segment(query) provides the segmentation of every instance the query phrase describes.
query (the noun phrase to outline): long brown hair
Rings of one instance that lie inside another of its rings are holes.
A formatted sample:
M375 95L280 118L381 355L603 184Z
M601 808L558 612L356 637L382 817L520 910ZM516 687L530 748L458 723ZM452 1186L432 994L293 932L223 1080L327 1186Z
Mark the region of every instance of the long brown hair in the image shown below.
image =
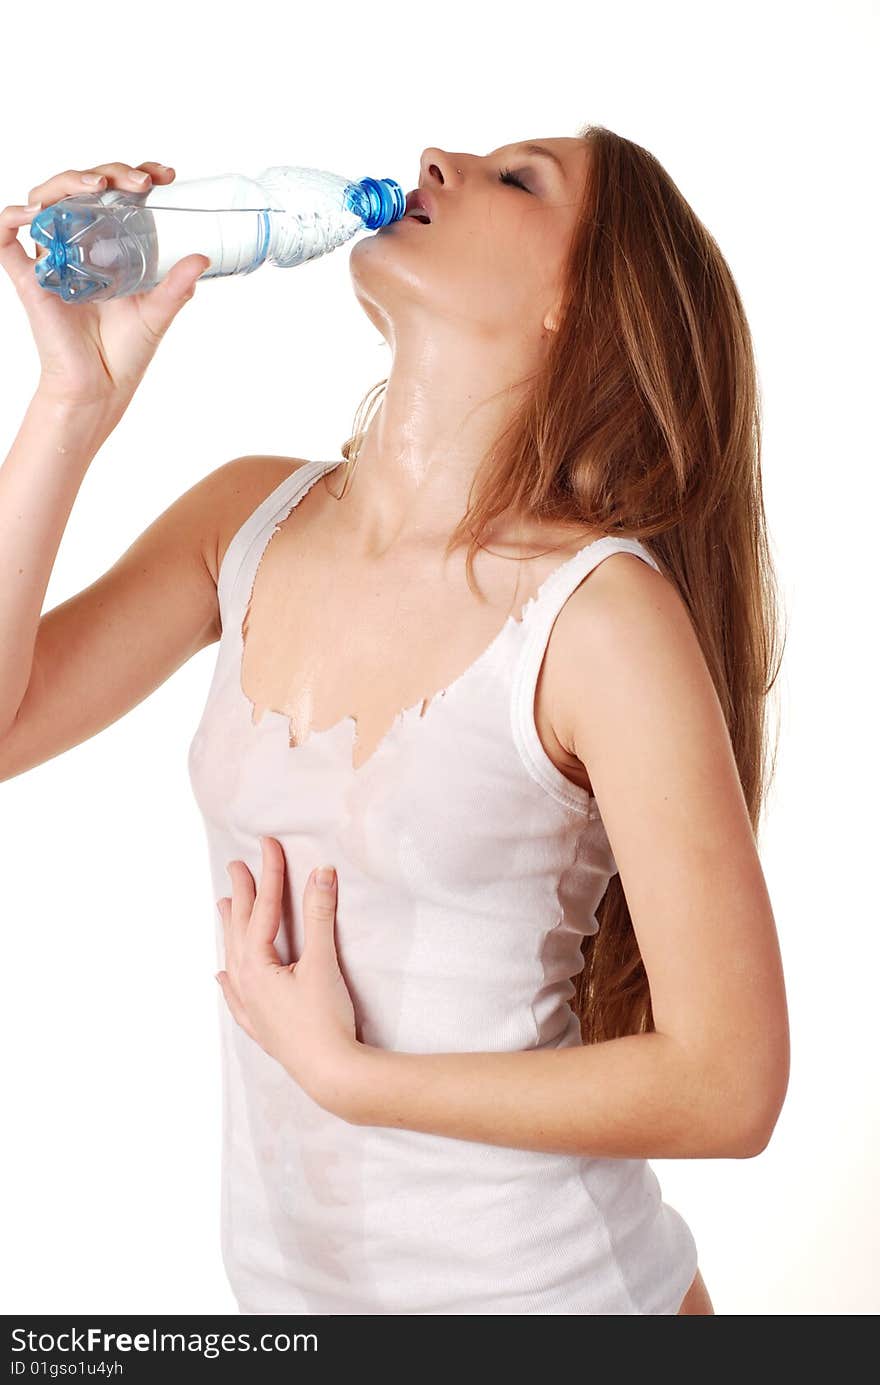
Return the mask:
M769 737L768 700L782 658L780 599L762 500L760 394L750 332L736 284L719 247L657 159L643 147L601 126L586 125L577 134L589 144L589 170L564 277L567 291L561 319L530 390L473 477L467 510L451 535L445 552L467 545L466 573L471 586L475 556L496 517L524 513L554 522L573 522L645 541L686 605L722 707L754 833L774 771L779 736ZM618 874L611 879L596 914L600 929L583 941L584 964L572 1000L585 1044L654 1029L649 984ZM387 379L372 387L357 409L352 435L342 447L346 471L342 494Z

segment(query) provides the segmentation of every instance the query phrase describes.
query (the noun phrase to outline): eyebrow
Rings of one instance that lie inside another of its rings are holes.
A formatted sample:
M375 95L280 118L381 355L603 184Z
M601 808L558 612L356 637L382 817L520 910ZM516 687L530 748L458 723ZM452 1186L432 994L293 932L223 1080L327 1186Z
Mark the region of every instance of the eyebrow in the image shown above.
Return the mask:
M553 151L547 147L538 143L522 143L515 147L530 153L548 158L555 163L563 179L567 178L563 163Z

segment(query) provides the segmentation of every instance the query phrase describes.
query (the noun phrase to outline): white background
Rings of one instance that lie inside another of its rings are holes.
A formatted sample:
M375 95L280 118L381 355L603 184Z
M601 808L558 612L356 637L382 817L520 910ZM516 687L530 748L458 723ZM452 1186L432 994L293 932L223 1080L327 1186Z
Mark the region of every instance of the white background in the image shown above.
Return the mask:
M31 187L57 171L115 159L171 163L180 179L294 163L416 184L424 146L482 153L519 139L572 135L585 120L603 124L651 149L720 243L741 291L755 339L763 398L765 498L790 629L782 674L780 763L760 846L783 949L792 1025L792 1074L787 1101L769 1148L755 1160L653 1161L665 1196L690 1222L718 1314L865 1314L880 1308L874 1253L878 1234L876 1077L878 984L876 683L872 674L877 632L877 111L866 93L877 69L877 7L868 3L608 4L447 4L277 5L236 12L153 3L148 9L96 2L83 25L57 2L18 9L5 19L0 74L0 205L24 202ZM212 898L203 830L186 776L186 751L203 705L217 647L209 648L102 736L0 786L2 877L2 1140L0 1302L5 1313L235 1312L219 1254L219 1080ZM389 352L354 300L346 264L351 245L309 265L202 283L168 333L131 407L85 476L48 588L46 610L95 580L166 506L208 471L245 452L336 458L362 393L388 372ZM0 459L8 452L38 379L38 358L12 283L0 274Z

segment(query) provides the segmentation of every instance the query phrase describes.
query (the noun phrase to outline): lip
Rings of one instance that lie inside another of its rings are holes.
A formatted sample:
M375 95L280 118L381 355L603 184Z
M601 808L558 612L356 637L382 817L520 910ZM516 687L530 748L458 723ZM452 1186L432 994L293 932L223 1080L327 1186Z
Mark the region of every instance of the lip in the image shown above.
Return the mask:
M420 188L415 188L406 195L404 217L414 210L423 210L428 216L432 225L435 219L435 205L433 197L425 190Z

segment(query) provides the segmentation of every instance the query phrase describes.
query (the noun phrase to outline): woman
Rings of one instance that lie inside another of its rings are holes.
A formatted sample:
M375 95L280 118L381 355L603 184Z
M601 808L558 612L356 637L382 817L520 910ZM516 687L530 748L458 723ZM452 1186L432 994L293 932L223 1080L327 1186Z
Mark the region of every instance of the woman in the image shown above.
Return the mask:
M179 498L95 586L39 619L51 566L82 472L120 417L170 320L192 293L205 257L187 256L152 293L71 313L34 287L32 263L13 236L32 209L5 210L0 255L27 309L42 357L41 383L0 477L3 552L18 581L3 584L3 775L17 774L104 728L207 643L221 641L213 678L188 757L193 788L205 819L216 902L224 1077L223 1258L242 1313L399 1314L712 1314L690 1228L661 1197L650 1157L751 1157L767 1146L789 1077L787 1015L778 941L754 839L765 775L765 708L778 631L760 488L757 388L746 319L724 258L665 172L646 150L598 126L576 136L513 144L482 156L425 149L408 217L353 245L350 265L357 298L393 350L379 410L361 409L341 462L247 456L226 464ZM71 171L31 191L44 205L80 185ZM128 165L96 167L106 185L131 186ZM336 867L324 889L313 867ZM154 182L174 173L149 163Z

